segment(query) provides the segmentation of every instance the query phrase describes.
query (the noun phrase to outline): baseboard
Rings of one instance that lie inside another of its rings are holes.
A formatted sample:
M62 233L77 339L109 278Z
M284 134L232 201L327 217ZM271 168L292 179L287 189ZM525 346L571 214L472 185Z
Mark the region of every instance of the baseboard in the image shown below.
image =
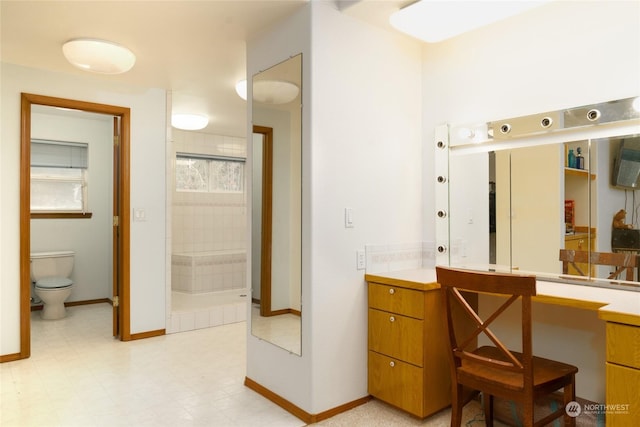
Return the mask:
M161 330L149 331L140 333L132 334L131 334L129 339L125 341L144 339L148 338L160 336L167 334L165 329L159 329Z
M97 299L77 301L67 302L64 303L65 307L79 306L84 305L96 304L105 303L112 305L112 301L107 298L100 298L102 299ZM31 306L31 311L38 311L43 309L43 304Z
M244 385L281 407L307 424L313 424L327 419L346 411L350 410L371 400L372 396L367 396L320 413L316 414L310 414L287 400L261 385L247 377L245 377Z
M0 358L0 363L10 362L23 359L24 357L20 354L22 353L14 353L12 354L1 355Z

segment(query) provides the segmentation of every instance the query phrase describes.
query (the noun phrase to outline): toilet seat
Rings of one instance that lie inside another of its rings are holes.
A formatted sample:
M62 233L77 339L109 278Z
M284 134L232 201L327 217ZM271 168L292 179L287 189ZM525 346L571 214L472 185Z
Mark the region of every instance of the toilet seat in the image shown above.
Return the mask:
M50 277L48 278L43 278L37 281L35 285L36 288L45 289L58 289L70 287L74 283L69 278L55 277Z

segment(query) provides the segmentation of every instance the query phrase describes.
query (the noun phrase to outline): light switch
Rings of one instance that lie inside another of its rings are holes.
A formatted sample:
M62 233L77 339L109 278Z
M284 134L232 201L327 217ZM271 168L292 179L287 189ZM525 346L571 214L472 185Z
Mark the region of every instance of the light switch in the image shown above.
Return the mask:
M145 209L139 208L134 208L133 213L133 220L137 222L146 221L146 213Z
M345 208L345 228L353 228L354 226L353 209L351 208Z

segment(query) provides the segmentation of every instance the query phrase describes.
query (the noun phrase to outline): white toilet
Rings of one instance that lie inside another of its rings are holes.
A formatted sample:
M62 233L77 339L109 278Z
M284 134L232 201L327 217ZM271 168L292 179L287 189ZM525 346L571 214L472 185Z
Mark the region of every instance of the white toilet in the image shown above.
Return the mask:
M50 320L60 319L66 317L66 310L64 304L65 300L70 296L73 283L70 278L74 264L74 257L75 253L72 251L60 251L56 252L47 252L31 253L30 258L31 281L35 284L35 294L44 302L43 310L41 316L43 319Z

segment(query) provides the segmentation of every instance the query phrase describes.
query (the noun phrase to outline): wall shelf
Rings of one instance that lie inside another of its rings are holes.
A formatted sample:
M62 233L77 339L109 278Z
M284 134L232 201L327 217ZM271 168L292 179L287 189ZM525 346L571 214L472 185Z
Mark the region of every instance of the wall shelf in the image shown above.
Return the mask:
M589 175L590 176L591 180L595 180L596 176L595 174L591 174L586 170L566 167L564 168L565 172L565 175L574 176L585 177Z

